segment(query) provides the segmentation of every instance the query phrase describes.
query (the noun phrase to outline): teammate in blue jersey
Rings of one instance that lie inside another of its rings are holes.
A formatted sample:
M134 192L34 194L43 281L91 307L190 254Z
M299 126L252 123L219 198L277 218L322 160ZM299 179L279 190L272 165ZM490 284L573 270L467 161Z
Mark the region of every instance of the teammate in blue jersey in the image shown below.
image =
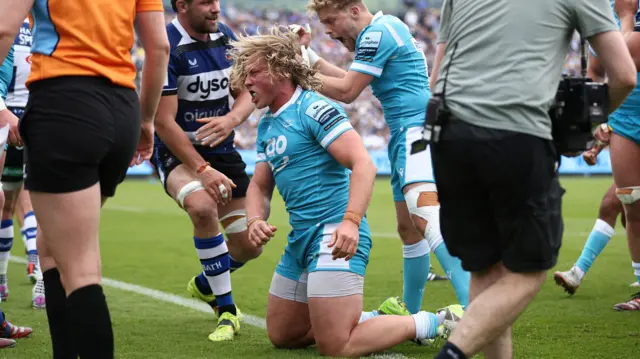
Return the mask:
M258 257L261 251L248 243L244 199L249 181L245 169L245 164L234 146L234 128L246 120L253 110L249 94L229 90L229 78L231 63L226 54L230 41L235 39L233 32L218 20L220 9L219 1L191 0L171 0L178 17L166 26L171 49L167 78L158 110L155 124L156 137L153 161L165 190L189 215L194 227L193 239L203 271L188 282L187 289L195 297L210 304L219 316L217 328L208 336L211 341L232 340L239 329L239 312L232 298L230 272L241 267L248 260ZM220 226L225 230L228 243L222 235Z
M5 59L0 67L0 151L4 152L7 141L14 145L22 141L17 133L18 118L6 107L5 102L7 91L12 80L13 75L14 49L12 46L8 55ZM12 347L16 345L15 339L28 337L32 334L32 329L27 327L20 327L13 325L5 319L5 314L0 308L0 349L5 348ZM10 248L6 251L6 243L0 241L0 271L4 270L5 276L10 252ZM4 203L4 194L0 190L0 209ZM6 257L6 262L1 261Z
M27 269L27 277L34 285L32 292L31 304L34 309L41 309L45 307L45 294L36 245L37 222L32 207L28 191L23 189L24 159L23 146L8 146L4 156L4 168L2 172L2 186L4 193L5 201L0 224L0 247L8 253L12 246L14 235L13 217L19 207L18 219L28 258ZM8 88L6 103L7 108L18 118L22 116L30 93L24 84L30 73L32 35L29 20L25 19L14 41L14 53L13 76ZM5 268L9 258L0 252L0 298L6 301L9 291Z
M371 198L376 170L359 136L353 129L343 109L336 104L314 92L321 84L314 76L314 71L300 61L298 35L275 28L269 34L241 38L230 54L233 59L232 87L249 91L256 108L269 108L258 124L256 168L247 193L247 211L250 240L258 247L265 246L278 230L268 223L269 205L275 186L283 197L292 229L287 238L287 244L273 276L267 307L267 329L270 340L278 348L303 348L316 343L322 356L357 357L384 350L408 340L432 338L439 332L449 332L455 323L455 314L448 308L437 314L420 312L412 316L389 315L373 318L364 324L357 324L361 314L364 276L372 243L365 213Z
M410 145L421 137L426 107L430 94L426 59L424 53L406 25L394 16L370 13L362 0L310 0L308 8L316 13L331 38L338 40L349 50L355 52L355 59L347 72L318 57L311 49L306 49L309 64L318 69L323 85L321 93L336 100L349 103L356 99L367 86L371 86L373 93L382 104L385 119L390 129L391 134L388 150L392 171L391 181L398 225L398 231L403 243L404 271L403 301L413 314L420 309L430 266L429 252L433 251L451 281L460 305L468 305L469 272L463 271L460 260L450 255L443 241L439 226L439 205L437 191L431 167L430 150L412 153Z
M615 221L623 206L626 212L625 221L634 274L640 284L640 201L640 169L640 85L638 85L619 108L609 116L608 126L598 128L596 136L602 140L601 148L610 143L610 154L615 182L603 199L599 217L576 264L568 271L554 273L555 281L571 294L575 293L583 278L597 257L608 243L614 232ZM640 44L640 13L638 9L638 0L611 0L611 5L614 10L614 17L625 37L636 66L640 69L640 53L637 49ZM595 54L591 51L589 62L590 77L597 81L603 81L605 76L604 70ZM634 295L627 301L614 305L614 309L620 311L633 311L640 310L640 292ZM640 73L637 78L640 82Z

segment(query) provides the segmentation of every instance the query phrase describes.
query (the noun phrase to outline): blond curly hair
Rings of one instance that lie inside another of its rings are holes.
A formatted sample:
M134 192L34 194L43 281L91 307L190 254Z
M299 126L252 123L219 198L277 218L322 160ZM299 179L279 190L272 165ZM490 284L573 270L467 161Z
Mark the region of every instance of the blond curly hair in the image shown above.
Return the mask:
M232 49L227 52L233 62L231 73L231 88L238 90L245 90L244 84L248 73L248 67L254 64L260 59L264 59L267 65L268 72L271 78L290 78L294 84L306 90L319 90L322 86L322 82L314 76L317 72L304 63L300 54L300 48L299 35L283 26L273 26L268 34L259 34L252 36L239 35L238 40L231 42Z
M323 9L329 7L335 9L340 10L344 9L350 5L357 3L362 3L362 0L309 0L307 6L307 10L311 12L318 12Z

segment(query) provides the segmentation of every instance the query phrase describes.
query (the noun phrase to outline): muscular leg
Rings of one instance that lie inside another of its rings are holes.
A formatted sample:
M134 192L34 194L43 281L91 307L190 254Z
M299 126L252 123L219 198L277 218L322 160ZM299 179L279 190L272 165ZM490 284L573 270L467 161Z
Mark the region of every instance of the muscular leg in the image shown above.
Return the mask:
M244 198L233 199L227 206L218 206L218 211L221 223L228 240L227 243L231 260L231 273L241 267L247 262L260 256L262 252L262 247L255 248L248 240L248 232L246 226L247 219L244 210Z
M405 202L395 202L397 225L397 229L403 244L403 301L406 305L408 310L413 314L417 313L420 310L427 281L430 268L430 249L427 240L414 228Z
M98 236L101 203L100 184L97 183L91 187L77 191L63 194L32 192L31 196L36 214L40 222L41 231L38 236L38 241L44 255L43 262L47 271L45 275L45 286L49 302L47 306L48 313L52 314L49 319L54 349L61 348L67 352L56 351L56 355L74 355L73 343L81 338L83 342L78 348L91 348L92 352L99 353L104 357L113 357L113 336L108 308L101 287L101 263ZM88 327L80 324L89 321L96 324ZM60 341L55 340L58 335L53 333L63 333Z
M616 187L615 183L610 186L602 199L599 210L599 216L586 242L582 252L575 265L569 271L563 272L558 271L554 273L554 278L557 284L564 288L571 296L577 290L584 276L589 270L597 257L604 249L614 234L614 229L618 214L622 212L622 205L615 193Z
M546 271L529 273L518 273L512 272L505 268L501 262L493 266L485 273L472 273L471 278L473 298L466 311L464 316L450 337L449 342L456 345L468 358L484 349L486 359L501 358L511 358L510 339L510 328L513 323L537 294L546 276Z
M431 183L415 183L406 186L403 190L406 200L401 212L397 211L398 215L409 217L416 232L422 235L424 239L437 258L451 282L459 302L465 308L469 302L469 288L470 274L462 269L461 260L450 255L442 238L440 229L438 196L435 185ZM397 205L396 208L401 207Z
M309 315L309 310L307 302L307 273L301 274L297 280L287 278L275 272L273 277L269 292L266 322L269 339L276 348L293 349L304 348L313 345L315 341Z
M620 188L640 186L640 145L614 133L611 138L611 161L615 183L618 188ZM628 245L633 263L634 273L640 283L640 201L636 201L631 204L624 204ZM640 305L640 297L636 300Z
M244 198L232 200L227 206L217 206L221 224L224 229L227 236L227 244L229 253L230 273L232 273L243 266L246 262L259 256L262 252L262 247L256 248L249 243L248 238L248 233L246 227L246 214L244 210ZM200 274L197 279L199 284L198 289L201 295L208 296L213 292L204 277L204 274ZM218 305L215 299L206 298L209 305L216 310ZM200 297L197 292L195 297Z
M343 296L337 296L337 287L341 285L340 278L344 281L351 281L348 276L355 278L356 274L344 272L333 273L329 272L314 272L309 274L309 283L310 289L316 285L320 288L327 288L331 295L318 293L313 290L309 290L309 313L318 349L321 355L336 357L358 357L382 351L409 340L416 338L422 339L435 337L436 329L439 323L435 314L423 312L410 316L385 315L376 317L359 324L358 323L362 306L362 295L347 293ZM318 285L313 281L323 281ZM346 287L353 288L349 283Z
M180 203L182 200L182 206L189 216L194 226L193 238L197 254L203 269L202 274L191 280L190 285L196 286L206 296L208 302L212 302L214 298L208 298L213 294L221 320L226 312L236 317L236 310L231 289L229 252L218 222L217 205L211 196L201 187L188 193L183 190L189 184L197 181L196 176L186 166L181 164L170 172L166 180L167 192ZM237 325L229 325L233 330L226 333L225 338L220 340L233 340L233 335L238 329ZM221 321L219 321L218 331L228 324L220 325Z

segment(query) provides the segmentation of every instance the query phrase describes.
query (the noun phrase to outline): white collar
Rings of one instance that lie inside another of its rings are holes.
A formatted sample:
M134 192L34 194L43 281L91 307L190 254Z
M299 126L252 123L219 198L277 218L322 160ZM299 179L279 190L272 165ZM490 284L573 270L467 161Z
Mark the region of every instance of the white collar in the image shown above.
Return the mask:
M379 11L373 16L372 20L370 24L372 24L384 15L382 11Z
M273 118L278 116L283 112L299 98L303 90L300 86L297 86L295 91L292 96L276 113L272 114Z

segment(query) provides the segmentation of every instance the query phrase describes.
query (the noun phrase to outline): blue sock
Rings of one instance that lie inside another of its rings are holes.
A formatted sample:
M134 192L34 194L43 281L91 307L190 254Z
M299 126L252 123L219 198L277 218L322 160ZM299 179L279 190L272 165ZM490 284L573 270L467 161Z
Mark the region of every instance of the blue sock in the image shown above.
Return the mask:
M425 286L427 282L430 266L429 246L426 240L422 240L414 245L403 245L403 301L411 314L415 314L419 312L421 307Z
M220 309L221 313L225 311L225 307L233 307L232 313L235 314L235 308L232 296L230 274L230 263L228 251L223 235L219 234L218 236L207 238L200 238L194 237L194 242L203 270L204 276L216 298L216 302ZM200 281L200 278L196 281Z
M437 247L434 252L438 260L450 281L454 289L455 293L460 305L461 305L465 308L469 305L469 295L470 273L463 270L460 260L450 254L444 242L441 242Z
M201 272L196 278L195 284L198 289L201 293L205 295L209 295L213 293L210 286L208 281L204 273L205 272Z
M5 321L5 317L4 313L0 308L0 325L4 323Z
M586 242L580 257L576 263L576 265L586 274L591 267L594 261L606 246L611 238L614 234L614 228L604 221L597 219L593 229L590 234Z
M13 219L8 219L0 221L0 275L7 275L8 263L12 247L14 234L13 229Z
M232 273L241 268L246 263L237 261L231 257L230 258L230 269L231 273Z

